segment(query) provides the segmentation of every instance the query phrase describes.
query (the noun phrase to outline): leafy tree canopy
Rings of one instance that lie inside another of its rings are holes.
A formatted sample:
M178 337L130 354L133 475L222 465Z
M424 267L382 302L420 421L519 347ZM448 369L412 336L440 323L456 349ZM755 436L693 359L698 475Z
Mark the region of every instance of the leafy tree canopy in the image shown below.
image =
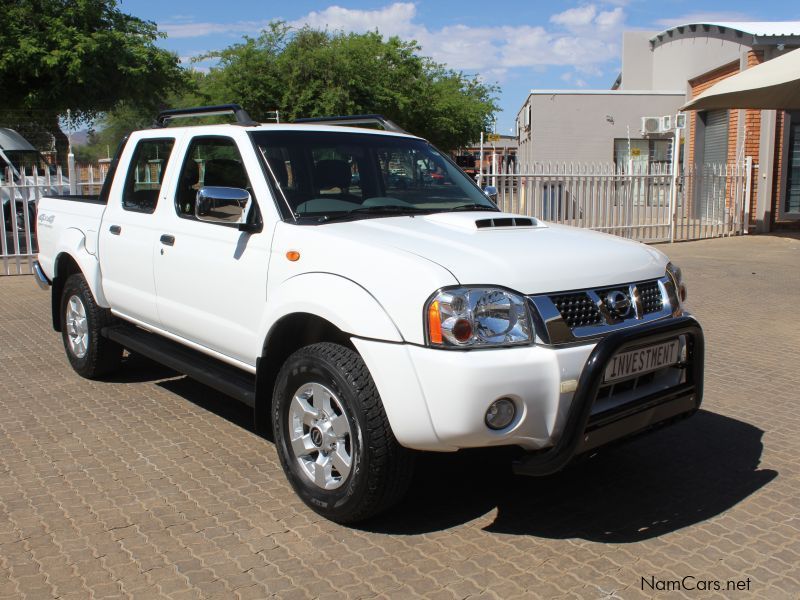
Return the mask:
M441 148L451 150L478 139L481 132L489 128L496 107L495 98L498 88L444 67L420 55L420 45L394 37L386 39L376 32L361 34L323 31L306 28L294 30L281 22L274 22L256 38L245 37L243 42L204 56L200 60L216 59L216 65L198 80L199 94L212 103L239 102L258 120L268 120L272 110L279 110L283 120L305 117L373 113L382 114L407 130L428 139Z
M192 70L186 73L186 85L170 94L162 103L179 108L207 104L240 103L257 121L270 121L278 109L282 122L304 117L374 113L382 114L410 132L427 138L442 149L451 150L474 141L489 128L495 111L497 88L440 65L421 55L418 44L394 38L385 39L376 32L362 34L322 31L308 28L292 29L282 22L274 22L257 37L245 37L241 43L198 57L197 61L213 61L214 66L206 72ZM90 135L89 145L80 151L82 160L105 157L109 148L112 153L123 133L151 124L156 109L126 100L104 115L96 131Z
M0 21L0 85L4 107L21 113L27 110L33 118L45 114L51 131L58 136L58 115L63 116L69 108L76 122L91 120L101 113L112 109L121 100L152 110L161 102L170 91L179 89L186 84L186 74L180 67L177 56L156 46L155 42L160 35L155 24L124 13L118 9L116 0L17 0L4 4L3 17Z

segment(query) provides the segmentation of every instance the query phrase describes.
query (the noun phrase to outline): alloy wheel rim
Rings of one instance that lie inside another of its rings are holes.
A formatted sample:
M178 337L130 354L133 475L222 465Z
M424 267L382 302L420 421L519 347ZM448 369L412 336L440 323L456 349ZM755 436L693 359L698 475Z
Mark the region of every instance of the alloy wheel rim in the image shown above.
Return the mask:
M336 394L323 385L316 383L306 383L293 394L288 413L289 446L300 469L306 479L321 489L330 490L338 488L346 482L353 466L353 438L349 419L342 402Z
M73 355L79 359L84 357L88 351L89 333L85 307L81 299L77 295L73 295L68 299L66 313L66 324L67 338L70 350Z

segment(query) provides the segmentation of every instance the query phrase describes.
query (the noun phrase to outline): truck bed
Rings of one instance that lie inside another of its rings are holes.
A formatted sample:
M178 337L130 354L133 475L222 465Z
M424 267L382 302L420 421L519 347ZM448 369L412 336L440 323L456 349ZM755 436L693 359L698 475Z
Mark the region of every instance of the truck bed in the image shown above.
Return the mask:
M39 261L46 275L53 278L53 266L59 252L64 249L59 246L70 240L78 244L82 236L86 252L96 256L98 233L106 205L95 196L43 196L38 203L36 228L39 248ZM66 230L74 230L71 234Z

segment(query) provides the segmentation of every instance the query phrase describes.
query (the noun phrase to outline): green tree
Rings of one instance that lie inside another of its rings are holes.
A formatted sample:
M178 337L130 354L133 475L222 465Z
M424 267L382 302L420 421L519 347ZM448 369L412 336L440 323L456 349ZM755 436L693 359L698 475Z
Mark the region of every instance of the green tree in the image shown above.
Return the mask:
M186 77L176 55L157 47L154 42L161 36L155 24L121 12L115 0L15 0L4 4L3 17L0 21L0 88L5 111L4 120L9 127L19 120L35 120L56 138L57 148L62 156L66 146L66 137L60 130L59 121L69 109L75 123L90 122L100 114L113 108L122 100L134 106L154 112L170 92L182 89L186 84Z
M132 131L149 127L153 124L154 116L152 111L120 101L113 110L104 114L90 131L85 145L72 145L77 161L82 162L94 162L102 158L113 156L121 139Z
M281 22L274 22L256 38L246 37L243 42L203 56L203 60L217 60L215 66L198 80L199 93L213 103L239 102L258 120L267 120L272 110L279 110L284 120L305 117L367 113L381 113L409 131L426 138L443 149L454 149L477 139L490 125L496 106L497 88L444 67L421 55L419 44L394 37L386 39L376 32L361 34L323 31L306 28L294 30Z

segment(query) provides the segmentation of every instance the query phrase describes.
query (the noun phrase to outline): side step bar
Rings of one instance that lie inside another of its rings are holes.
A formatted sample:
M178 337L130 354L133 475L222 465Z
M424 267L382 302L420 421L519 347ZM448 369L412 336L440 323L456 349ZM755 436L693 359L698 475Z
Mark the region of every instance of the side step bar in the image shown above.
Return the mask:
M121 325L103 328L102 335L118 343L129 350L147 357L234 398L251 407L255 406L256 393L255 375L243 371L183 345L134 326Z

